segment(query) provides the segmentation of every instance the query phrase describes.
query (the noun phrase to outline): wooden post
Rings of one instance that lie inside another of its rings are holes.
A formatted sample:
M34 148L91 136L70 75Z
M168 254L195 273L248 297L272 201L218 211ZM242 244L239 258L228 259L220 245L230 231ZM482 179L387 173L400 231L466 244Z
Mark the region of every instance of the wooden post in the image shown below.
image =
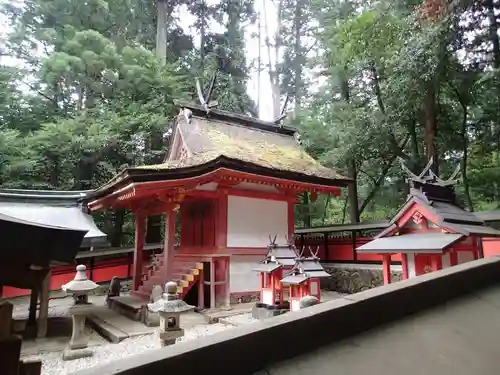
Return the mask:
M479 249L477 239L473 237L472 240L473 246L472 244L473 250L473 259L475 260L479 259Z
M164 243L164 255L163 259L164 263L164 281L165 283L172 279L171 278L173 268L173 264L175 257L174 249L175 245L175 228L177 211L172 207L167 211L165 220Z
M383 254L383 274L384 284L386 285L391 283L391 270L390 272L391 255L389 254Z
M276 290L275 279L273 274L270 274L270 278L271 290L272 295L271 304L275 304L276 300Z
M227 246L228 212L228 189L221 189L216 203L217 207L215 211L216 213L216 223L215 244L217 249L225 249Z
M407 255L405 254L400 254L401 258L402 270L402 278L403 280L407 280L408 278L408 268Z
M27 326L36 326L36 317L38 298L39 290L39 286L35 286L31 291L30 300L29 313L28 317Z
M288 226L288 231L287 235L289 243L291 244L295 244L295 222L294 224L295 217L294 213L295 201L295 197L291 197L293 198L288 201L288 212L287 216Z
M431 267L432 271L437 271L441 269L442 269L442 256L440 253L439 255L435 255L431 256Z
M216 307L215 292L215 266L213 257L210 261L210 308L213 309Z
M0 338L7 337L11 335L12 327L12 323L13 305L9 302L5 301L1 301L0 304Z
M225 260L225 277L226 281L225 288L225 307L230 307L230 257L228 256Z
M265 283L265 275L262 271L260 274L260 302L263 303L263 291Z
M458 253L453 249L452 249L449 254L450 254L450 266L454 266L458 265Z
M198 276L199 277L198 284L198 309L200 310L204 309L205 305L204 300L204 271L205 270L201 269Z
M143 269L143 253L145 236L146 224L146 217L136 213L135 239L134 260L133 288L134 291L137 291L141 285L141 281Z
M37 337L42 338L46 337L47 332L48 316L49 303L50 291L51 271L50 268L42 283L41 291L40 296L40 306L38 322L38 327Z

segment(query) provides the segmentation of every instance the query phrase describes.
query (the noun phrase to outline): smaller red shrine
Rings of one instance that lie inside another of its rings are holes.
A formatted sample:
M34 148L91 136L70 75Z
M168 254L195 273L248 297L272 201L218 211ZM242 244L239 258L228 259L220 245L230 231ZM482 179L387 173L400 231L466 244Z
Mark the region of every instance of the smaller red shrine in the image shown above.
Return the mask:
M290 311L296 311L300 309L299 304L301 298L307 296L316 296L320 303L320 278L331 277L324 269L320 263L320 259L318 256L319 248L314 254L309 247L310 257L303 257L304 249L303 249L301 254L296 258L294 267L292 269L280 282L284 287L288 286L289 290Z
M265 259L253 270L260 273L260 302L267 305L273 305L278 301L282 303L286 301L286 291L280 281L286 271L291 271L294 266L297 255L294 245L279 246L275 243L277 236L275 236L268 246L268 250Z
M383 261L384 284L389 284L391 280L391 257L397 255L401 257L403 280L480 258L480 238L485 237L500 237L500 231L488 226L479 218L474 213L466 211L458 205L454 189L455 179L459 172L459 167L448 180L442 180L431 171L432 158L419 176L413 174L403 163L403 168L410 176L410 193L405 204L395 216L388 227L368 243L357 248L358 253L372 253L379 254Z

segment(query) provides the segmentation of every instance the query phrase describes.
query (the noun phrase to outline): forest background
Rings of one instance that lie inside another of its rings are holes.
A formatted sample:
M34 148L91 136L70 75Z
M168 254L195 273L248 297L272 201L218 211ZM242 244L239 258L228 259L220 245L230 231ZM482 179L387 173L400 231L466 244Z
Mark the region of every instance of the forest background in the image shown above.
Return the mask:
M262 103L248 94L249 76L260 93L262 81L270 88L269 116L276 119L284 107L290 114L286 120L300 131L304 147L316 158L357 181L349 191L354 198L348 203L346 189L339 198L319 197L314 203L306 194L297 209L297 226L314 226L360 220L379 220L389 218L405 200L408 190L406 178L397 160L401 159L417 174L433 156L435 172L446 179L459 164L461 168L461 184L457 187L460 204L472 211L494 209L500 206L500 0L426 0L193 0L2 0L0 17L5 24L0 49L0 187L9 188L81 190L99 187L125 167L160 162L165 155L173 117L178 113L174 99L196 100L195 77L206 87L215 71L219 72L214 97L223 109L256 116L262 113ZM133 240L133 216L123 210L104 212L97 217L115 247ZM148 241L153 242L161 235L161 218L148 221ZM194 21L188 30L185 26L188 15Z

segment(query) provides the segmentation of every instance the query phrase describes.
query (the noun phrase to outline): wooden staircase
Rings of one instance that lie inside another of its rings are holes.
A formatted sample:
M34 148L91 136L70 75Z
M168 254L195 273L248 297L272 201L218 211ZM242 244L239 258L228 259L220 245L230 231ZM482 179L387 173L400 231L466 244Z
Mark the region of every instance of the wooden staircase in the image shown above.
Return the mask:
M172 269L172 280L165 280L165 268L163 253L154 256L154 260L152 265L143 268L143 274L141 280L141 284L138 290L131 293L133 295L141 299L149 301L152 290L155 285L160 285L164 288L165 283L169 281L177 281L179 298L184 299L186 295L193 286L200 278L200 271L203 270L203 263L191 261L181 257L174 257L174 263Z

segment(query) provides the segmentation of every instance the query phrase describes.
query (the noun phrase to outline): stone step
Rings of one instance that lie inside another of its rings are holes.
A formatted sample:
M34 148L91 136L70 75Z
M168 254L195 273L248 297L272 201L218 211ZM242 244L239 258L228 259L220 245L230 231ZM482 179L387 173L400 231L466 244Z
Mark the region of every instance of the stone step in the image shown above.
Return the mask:
M150 291L149 293L144 290L143 287L145 286L143 286L139 287L139 290L135 291L131 291L131 295L145 301L148 301L150 297Z
M93 314L88 315L86 320L92 327L98 333L109 341L114 343L118 343L129 337L129 335L115 327Z

